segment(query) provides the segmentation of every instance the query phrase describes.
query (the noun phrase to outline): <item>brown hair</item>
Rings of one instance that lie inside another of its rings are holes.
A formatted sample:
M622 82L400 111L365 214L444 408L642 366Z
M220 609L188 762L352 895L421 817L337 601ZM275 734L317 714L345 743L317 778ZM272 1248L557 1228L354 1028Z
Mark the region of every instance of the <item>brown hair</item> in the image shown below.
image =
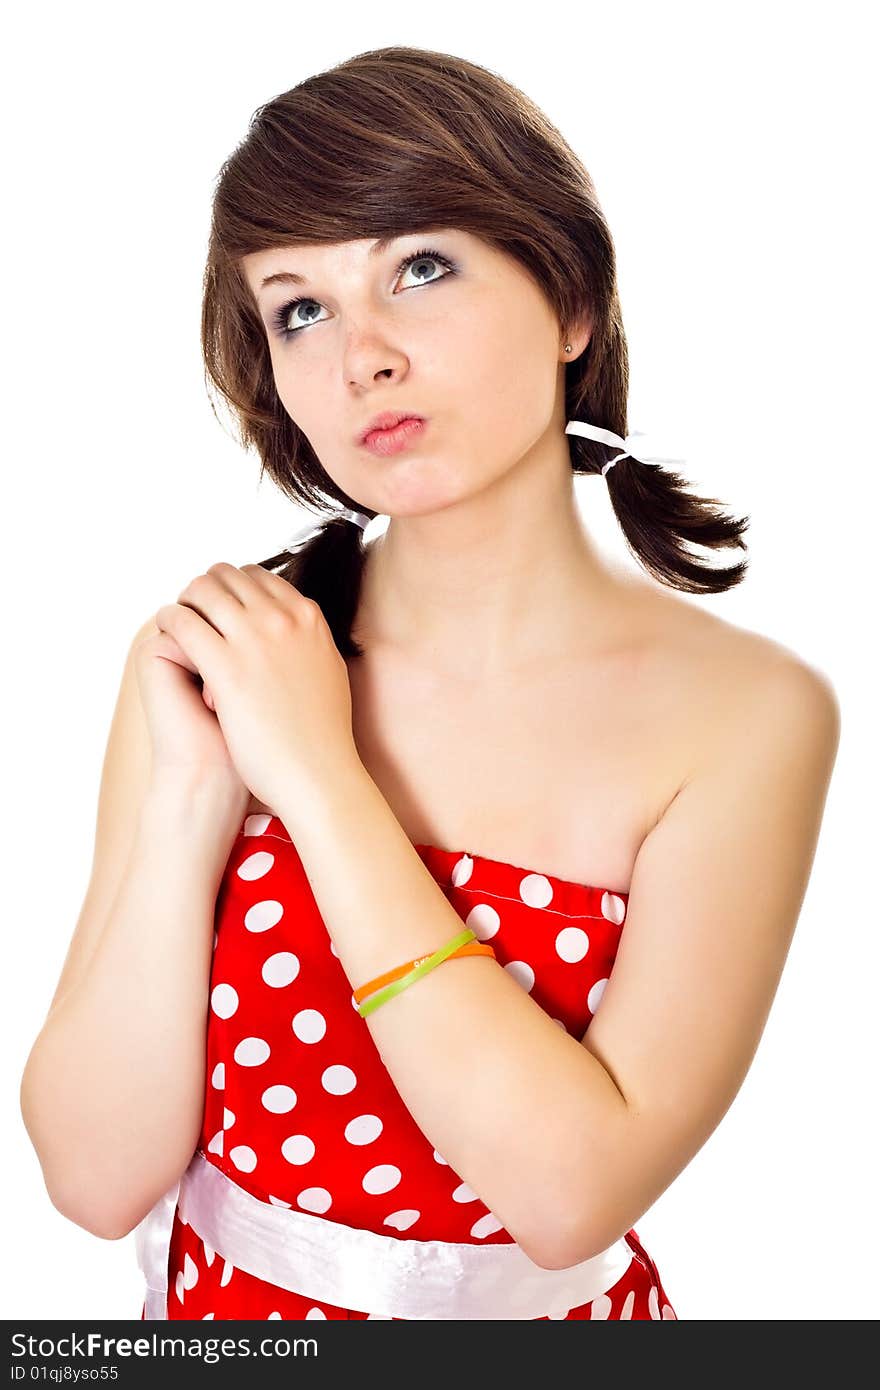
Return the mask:
M202 309L202 347L209 393L212 383L234 415L243 447L255 446L264 471L289 498L325 516L335 503L364 510L327 475L308 440L283 408L276 392L265 332L239 262L244 255L273 247L393 236L446 225L473 233L519 261L542 288L567 333L589 312L593 334L584 352L566 368L566 419L579 418L627 435L628 355L617 290L615 247L589 175L562 135L526 95L491 71L454 55L395 45L358 54L280 94L255 111L245 137L221 167L214 196ZM685 492L685 479L661 466L623 459L606 474L611 501L630 551L659 582L690 593L723 592L745 577L745 559L727 568L707 565L685 547L745 547L742 535L750 521L722 513L717 502ZM335 517L301 546L260 561L319 603L342 655L363 654L352 636L365 551L362 530L351 521ZM576 474L597 473L608 459L607 445L569 434L572 469Z

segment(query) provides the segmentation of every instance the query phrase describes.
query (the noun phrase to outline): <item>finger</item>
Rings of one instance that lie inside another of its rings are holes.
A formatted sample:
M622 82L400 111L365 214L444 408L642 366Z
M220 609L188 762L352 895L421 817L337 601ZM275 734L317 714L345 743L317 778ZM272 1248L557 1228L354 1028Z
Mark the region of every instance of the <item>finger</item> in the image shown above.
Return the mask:
M169 633L161 631L144 640L142 648L148 656L160 656L176 663L193 674L198 675L198 669L176 641Z
M262 587L268 595L288 605L292 605L295 611L301 612L306 599L296 587L282 576L259 565L246 565L241 568L241 572L253 579L255 585Z
M240 573L246 576L266 592L274 594L278 593L278 587L275 581L279 580L280 576L276 575L259 564L248 564L240 567ZM282 580L282 583L288 583ZM288 588L292 587L288 584Z
M177 603L189 607L222 636L232 636L240 631L245 613L245 606L243 601L222 575L209 571L195 577L182 589L177 598Z
M210 566L204 575L198 577L200 591L198 596L205 605L211 604L210 615L222 618L219 629L231 635L237 630L234 625L241 615L249 609L251 616L264 615L270 604L277 600L278 595L259 583L254 575L225 562L216 562ZM221 604L224 592L234 597L239 606L239 612Z
M213 574L239 596L241 602L255 614L265 614L270 606L282 605L286 611L302 618L311 602L286 580L259 565L247 565L237 568L222 562L209 566L208 575Z
M196 667L203 680L209 680L213 688L217 688L223 683L229 668L229 650L225 637L199 614L189 607L176 603L162 606L155 614L154 620L161 631L169 633Z

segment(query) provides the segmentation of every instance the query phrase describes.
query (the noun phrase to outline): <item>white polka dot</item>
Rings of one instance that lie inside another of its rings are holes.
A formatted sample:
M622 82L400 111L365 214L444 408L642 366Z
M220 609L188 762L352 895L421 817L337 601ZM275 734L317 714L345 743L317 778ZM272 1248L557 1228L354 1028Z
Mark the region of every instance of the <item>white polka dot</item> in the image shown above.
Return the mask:
M230 1128L234 1123L236 1118L235 1114L229 1109L224 1107L223 1116L223 1128L226 1129Z
M651 1319L660 1320L661 1316L658 1293L656 1286L652 1285L649 1291L648 1298L648 1303Z
M203 1316L202 1320L207 1320L214 1319L215 1315L214 1312L209 1312L204 1315Z
M234 1146L230 1151L229 1158L241 1172L253 1172L257 1164L257 1155L253 1149L245 1145Z
M618 925L624 921L626 910L626 905L621 897L611 892L603 892L601 903L601 912L606 919Z
M297 978L300 968L300 961L294 953L282 951L267 958L263 965L261 973L264 981L267 985L274 987L282 987L287 985Z
M225 1086L225 1065L222 1061L217 1063L212 1072L211 1083L215 1089L223 1089Z
M526 962L518 960L506 963L503 968L529 993L533 987L535 982L535 975L533 970Z
M297 1197L297 1202L300 1207L317 1214L323 1214L330 1208L332 1199L328 1191L320 1187L311 1187L300 1192Z
M677 1316L672 1308L667 1302L662 1305L662 1320L677 1320Z
M329 945L331 953L338 959L338 952L331 938L329 941Z
M319 1308L315 1306L309 1309L305 1315L305 1320L326 1320L326 1314Z
M607 977L596 982L590 990L588 996L588 1007L591 1013L595 1014L603 995L608 981Z
M552 901L553 891L551 883L545 875L534 873L529 873L521 880L519 886L519 895L523 902L532 907L539 908L545 907Z
M182 1271L178 1271L175 1278L175 1290L178 1300L182 1303L184 1299L184 1276Z
M211 994L211 1007L214 1013L220 1018L227 1019L235 1013L239 1004L239 996L231 984L221 983L215 986Z
M468 1203L475 1200L478 1200L477 1195L468 1184L462 1182L452 1192L452 1200L458 1203Z
M216 951L218 940L218 932L215 930L213 933L213 939L212 950Z
M345 1127L344 1134L347 1141L355 1145L365 1145L371 1143L382 1133L383 1124L380 1118L373 1114L363 1114L351 1120Z
M500 926L500 915L490 904L478 903L470 911L465 920L465 925L473 931L479 940L486 941L496 934Z
M577 963L585 957L589 948L589 939L586 932L577 927L567 927L560 931L556 937L555 948L560 959L568 963Z
M280 1312L275 1311L270 1313L267 1318L267 1320L275 1320L282 1319L282 1316Z
M555 1018L551 1020L564 1031L568 1031L565 1024L561 1019Z
M261 1100L263 1107L272 1113L280 1114L289 1112L297 1103L297 1094L289 1085L278 1084L269 1087L262 1093Z
M456 863L452 870L451 877L451 881L454 886L458 887L462 886L468 882L473 872L473 859L469 854L464 854Z
M362 1182L363 1189L367 1192L375 1195L382 1194L391 1190L398 1185L402 1178L402 1174L399 1168L389 1164L381 1164L372 1168L365 1173Z
M270 1194L268 1198L270 1203L276 1206L289 1209L292 1204L284 1200Z
M303 1165L312 1159L316 1151L314 1142L303 1133L287 1137L281 1145L281 1153L287 1161L295 1165Z
M247 1037L239 1042L233 1053L234 1059L241 1066L254 1066L259 1065L266 1061L270 1054L269 1044L263 1039L256 1037Z
M213 1264L215 1257L215 1250L203 1240L202 1244L206 1266L210 1268Z
M488 1235L493 1234L503 1229L502 1224L491 1212L479 1218L472 1226L469 1234L476 1239L481 1239Z
M384 1218L383 1224L402 1231L409 1229L420 1217L421 1213L417 1210L413 1209L403 1209L395 1212Z
M439 1153L435 1148L433 1151L433 1157L435 1161L439 1164L443 1165L448 1166L448 1161L443 1157Z
M603 1293L598 1295L591 1301L590 1308L590 1316L591 1320L607 1320L611 1314L612 1302L609 1296Z
M314 1043L320 1041L326 1033L327 1024L321 1012L315 1009L305 1009L300 1011L295 1015L292 1025L294 1033L301 1042L308 1043Z
M324 1070L321 1079L323 1088L331 1094L341 1095L349 1093L357 1085L357 1079L353 1071L347 1066L340 1064L334 1064Z
M225 1287L230 1282L234 1268L232 1262L228 1260L224 1260L224 1265L220 1280L220 1287Z
M245 820L243 828L243 834L247 836L261 835L265 832L272 818L270 813L255 813L250 814Z
M276 925L283 915L283 907L281 903L275 900L267 899L254 904L246 913L244 919L244 925L247 930L253 933L259 933L267 930Z
M222 1129L213 1136L207 1147L207 1152L217 1154L222 1157L224 1153L224 1133Z
M236 871L240 878L247 881L253 881L265 875L273 867L275 855L266 851L256 851L245 859Z
M627 1295L620 1314L620 1320L631 1320L632 1316L635 1299L635 1290L630 1290Z

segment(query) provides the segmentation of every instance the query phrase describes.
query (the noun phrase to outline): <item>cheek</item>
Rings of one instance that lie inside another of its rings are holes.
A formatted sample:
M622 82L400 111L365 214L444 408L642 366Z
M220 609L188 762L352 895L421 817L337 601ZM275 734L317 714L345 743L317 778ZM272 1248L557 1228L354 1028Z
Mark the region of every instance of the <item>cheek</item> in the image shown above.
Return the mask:
M556 343L552 321L545 306L535 292L525 290L517 280L506 294L500 292L477 306L468 331L457 344L457 349L472 386L486 402L519 413L535 395L547 392L547 378L542 366L547 359L550 381L554 379Z
M460 399L462 403L472 457L499 462L523 454L547 426L552 416L556 392L557 370L554 341L547 339L545 325L523 317L510 316L500 325L498 333L483 339L477 352L468 352L462 367Z
M285 411L303 432L317 450L327 442L321 437L328 432L327 411L325 403L328 398L326 385L315 378L315 373L309 371L307 364L299 365L291 361L276 360L273 364L273 376L278 397Z

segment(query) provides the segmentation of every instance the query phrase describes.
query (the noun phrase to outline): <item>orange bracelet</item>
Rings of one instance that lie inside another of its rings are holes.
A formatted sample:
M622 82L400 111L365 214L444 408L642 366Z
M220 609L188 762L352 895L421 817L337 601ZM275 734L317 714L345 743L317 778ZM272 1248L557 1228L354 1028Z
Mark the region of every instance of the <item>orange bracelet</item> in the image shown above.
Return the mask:
M366 996L401 978L421 962L427 959L427 955L410 961L372 980L355 991L353 997L356 1003L361 1003ZM482 955L496 956L493 947L487 943L469 941L455 950L447 959L453 959L459 956Z

